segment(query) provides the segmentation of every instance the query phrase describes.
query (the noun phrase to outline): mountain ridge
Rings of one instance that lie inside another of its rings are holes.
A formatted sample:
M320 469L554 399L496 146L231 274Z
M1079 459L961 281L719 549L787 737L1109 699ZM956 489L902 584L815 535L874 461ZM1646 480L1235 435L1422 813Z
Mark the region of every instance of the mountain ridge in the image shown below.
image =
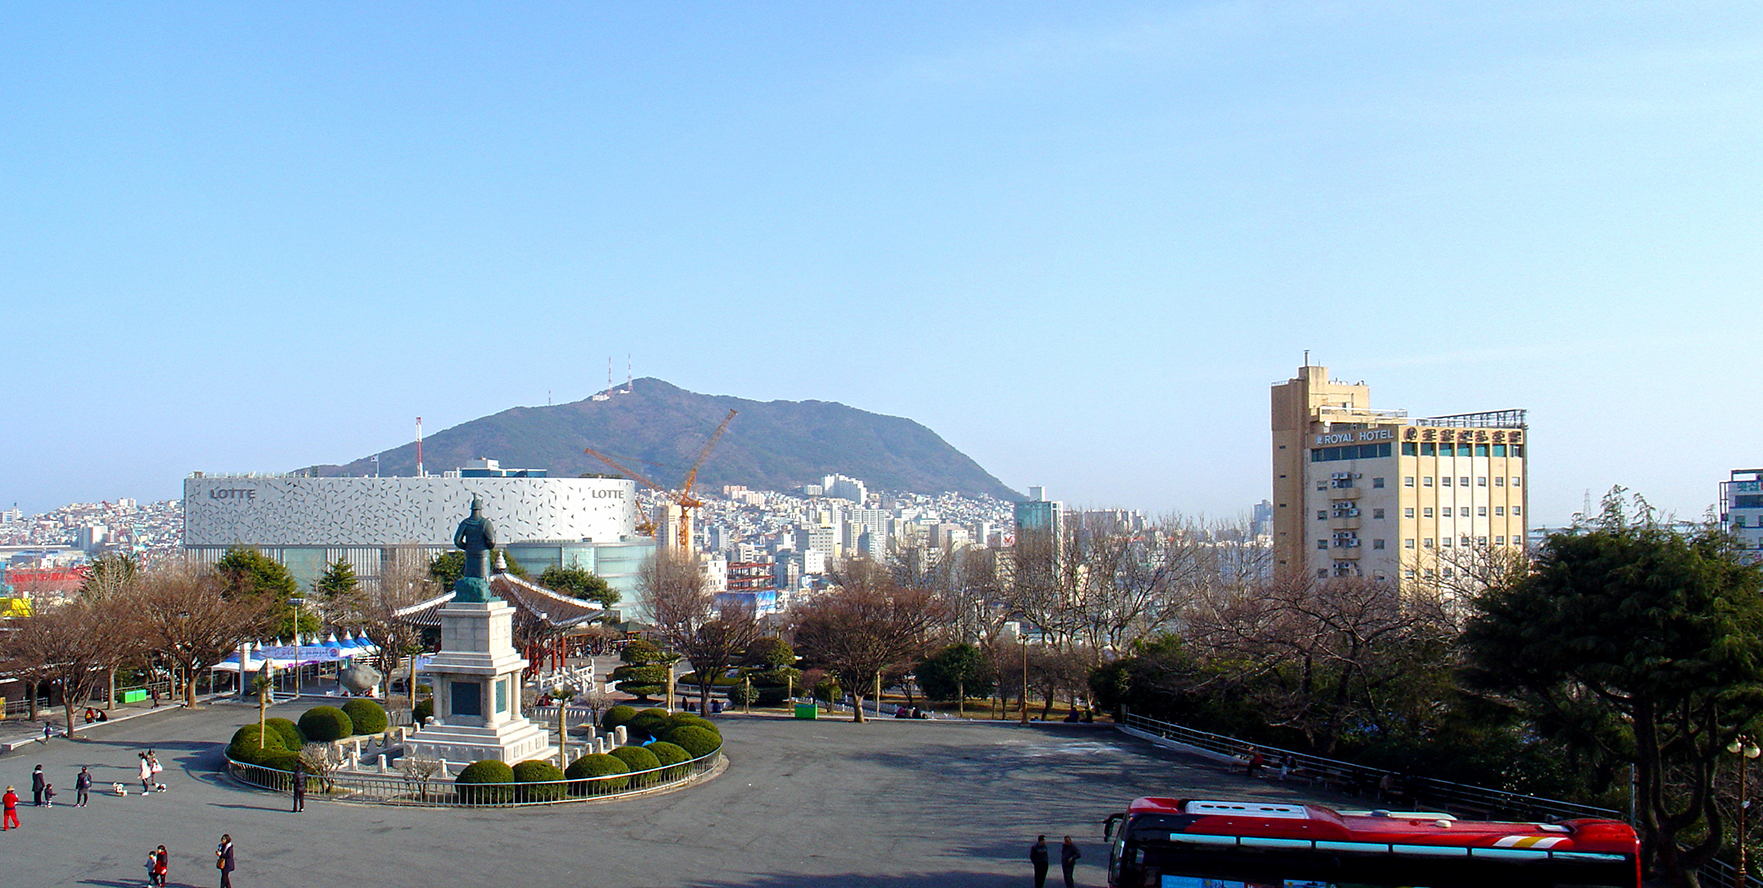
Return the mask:
M572 477L585 473L615 473L613 468L583 451L592 446L663 485L677 485L710 434L731 408L739 412L698 473L697 490L716 490L726 485L786 491L833 473L861 479L872 489L927 494L950 492L1019 501L1022 497L928 428L910 419L868 412L832 401L756 401L728 395L701 395L648 376L630 383L630 392L543 407L515 407L442 430L424 439L424 467L431 472L463 466L471 459L489 456L506 468L544 469L552 477ZM378 472L388 475L415 474L415 442L378 453ZM313 465L305 470L322 476L371 475L375 468L370 455L344 464Z

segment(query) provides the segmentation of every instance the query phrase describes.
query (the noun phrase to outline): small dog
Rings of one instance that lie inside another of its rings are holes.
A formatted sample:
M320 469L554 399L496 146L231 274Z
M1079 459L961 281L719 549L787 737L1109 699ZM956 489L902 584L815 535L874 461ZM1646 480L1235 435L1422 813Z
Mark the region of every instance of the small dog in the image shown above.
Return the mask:
M112 794L119 797L127 795L127 791L123 783L113 783L111 789Z

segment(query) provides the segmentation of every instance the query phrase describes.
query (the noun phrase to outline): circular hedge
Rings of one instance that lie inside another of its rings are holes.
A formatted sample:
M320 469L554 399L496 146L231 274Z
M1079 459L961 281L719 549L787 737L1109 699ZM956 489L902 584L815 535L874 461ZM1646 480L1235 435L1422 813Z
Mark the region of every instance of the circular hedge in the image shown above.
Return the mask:
M686 750L677 745L663 741L656 741L643 748L656 758L660 765L668 769L661 774L664 780L678 779L686 775L687 769L683 767L670 767L688 762L692 757Z
M614 748L610 754L624 762L632 774L639 772L652 771L659 768L661 764L657 756L644 747L627 745ZM652 779L655 775L651 774L646 776Z
M384 708L376 701L366 698L352 698L342 706L342 711L349 717L354 734L363 735L380 734L386 730L389 722Z
M273 728L260 732L258 725L247 725L236 731L227 749L227 756L234 761L249 765L283 771L292 771L298 761L298 753L285 747L279 734Z
M713 732L697 726L688 725L671 730L665 737L665 741L682 748L694 759L708 755L716 751L723 744L720 736Z
M630 720L638 714L638 710L632 706L622 704L611 707L602 715L600 727L605 730L610 731L619 726L627 724Z
M512 767L512 775L523 801L553 801L563 798L566 788L562 781L566 779L563 770L545 760L522 761Z
M300 716L298 727L301 733L309 740L315 742L330 742L346 738L353 735L353 726L348 715L342 710L332 706L318 706L308 710Z
M664 733L680 727L693 726L705 729L720 737L720 730L713 722L689 713L679 713L670 718L667 728L662 732Z
M427 718L434 717L434 702L432 697L420 701L413 707L413 724L419 729L424 725Z
M455 779L455 785L462 801L468 804L482 804L505 803L513 800L514 792L512 785L515 781L513 770L508 764L497 760L481 760L465 767Z
M654 737L668 730L670 714L660 708L650 708L637 713L625 726L630 734L648 737Z
M307 740L293 720L281 717L267 718L263 725L280 737L283 747L291 751L299 751L305 744Z
M609 754L590 753L582 756L571 763L565 772L565 778L575 782L570 785L571 795L596 795L616 792L625 788L629 783L629 769L621 759ZM607 778L600 780L589 780L597 777Z

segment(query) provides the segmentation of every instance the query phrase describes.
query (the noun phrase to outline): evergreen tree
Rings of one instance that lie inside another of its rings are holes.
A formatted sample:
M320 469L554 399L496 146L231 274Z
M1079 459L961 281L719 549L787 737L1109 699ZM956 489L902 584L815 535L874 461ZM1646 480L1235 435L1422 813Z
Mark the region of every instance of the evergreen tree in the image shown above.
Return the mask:
M621 596L604 579L592 572L578 567L565 567L553 565L542 572L537 580L538 584L548 589L564 593L583 600L594 601L604 607L612 607L618 603Z
M276 637L291 637L295 635L297 614L299 632L317 632L321 625L317 615L310 610L297 610L290 602L298 593L298 585L285 566L253 548L234 546L215 565L215 570L222 579L226 596L262 596L273 602L268 631Z

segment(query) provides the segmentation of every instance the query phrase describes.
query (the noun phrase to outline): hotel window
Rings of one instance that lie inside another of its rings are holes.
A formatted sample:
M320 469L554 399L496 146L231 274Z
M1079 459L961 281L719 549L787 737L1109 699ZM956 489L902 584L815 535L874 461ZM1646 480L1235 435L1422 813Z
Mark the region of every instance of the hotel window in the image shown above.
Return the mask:
M1327 510L1318 510L1316 514L1317 520L1326 520L1327 514Z
M1418 452L1417 444L1413 442L1404 442L1401 446L1401 456L1416 456Z
M1519 516L1523 513L1521 512L1522 506L1515 505L1511 507L1511 512L1513 516Z
M1430 518L1434 517L1434 509L1431 507L1424 507L1422 511L1423 517Z
M1384 509L1378 508L1373 510L1373 519L1380 520L1385 518Z
M1443 569L1443 577L1448 579L1454 577L1454 568L1447 567Z
M1734 517L1734 526L1741 528L1746 527L1746 517L1741 515Z
M1446 487L1452 486L1452 478L1449 476L1445 476L1440 479L1441 486Z
M1436 578L1436 571L1431 568L1427 568L1424 572L1425 578L1429 580Z
M1505 536L1496 536L1494 539L1494 545L1502 547L1505 545Z
M1470 478L1467 476L1461 476L1460 479L1460 486L1461 486L1466 488L1470 486Z
M1488 537L1477 537L1477 545L1484 547L1488 545Z
M1487 517L1489 513L1487 506L1478 506L1477 511L1478 517Z
M1464 517L1466 518L1470 516L1469 507L1463 506L1458 508L1458 513L1460 517Z
M1385 548L1385 540L1380 538L1381 539L1374 539L1372 548L1376 550L1381 550Z
M1505 478L1502 476L1493 478L1494 486L1497 487L1501 487L1505 486Z
M1423 544L1422 548L1426 548L1430 549L1433 548L1434 541L1433 538L1424 538L1422 542Z
M1477 486L1484 488L1488 486L1488 478L1484 476L1479 476L1477 479Z
M1434 479L1430 476L1422 478L1422 487L1430 488L1434 486Z
M1328 573L1326 568L1322 568L1317 570L1317 577L1322 578L1327 577Z
M1467 548L1471 546L1471 538L1466 535L1460 536L1460 545Z
M1415 507L1404 507L1404 518L1411 519L1415 517Z
M1415 485L1413 476L1404 476L1403 482L1403 486L1407 488L1413 488Z
M1410 580L1415 579L1416 573L1415 569L1404 569L1403 574L1405 579L1409 579Z
M1420 443L1419 456L1436 456L1436 448L1434 444L1430 443Z
M1505 457L1507 454L1507 449L1505 444L1497 444L1492 446L1492 456L1497 457Z
M1325 539L1317 539L1315 548L1325 550L1328 548L1328 541Z
M1505 514L1505 507L1501 506L1494 506L1494 515L1497 517L1503 517Z
M1385 484L1385 479L1382 477L1375 477L1373 480L1373 488L1384 488Z
M1440 544L1441 548L1449 548L1453 547L1453 540L1448 537L1440 538Z
M1406 549L1411 549L1415 548L1415 540L1411 538L1404 539L1403 546Z
M1516 476L1511 478L1511 486L1515 488L1521 486L1521 478Z

